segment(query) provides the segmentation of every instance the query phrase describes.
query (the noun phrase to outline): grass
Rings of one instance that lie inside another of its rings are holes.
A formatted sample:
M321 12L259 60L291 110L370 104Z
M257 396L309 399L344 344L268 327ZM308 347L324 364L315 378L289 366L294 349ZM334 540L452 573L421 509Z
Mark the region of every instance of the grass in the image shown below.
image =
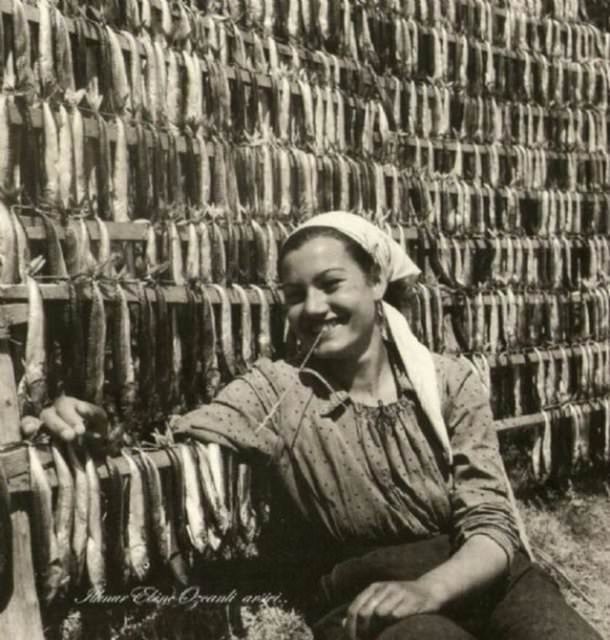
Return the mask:
M610 640L610 585L607 580L610 573L610 538L607 533L610 528L610 496L605 492L597 493L569 490L563 495L520 501L519 505L531 542L541 561L546 559L552 563L551 571L557 579L568 602L599 631L606 640Z

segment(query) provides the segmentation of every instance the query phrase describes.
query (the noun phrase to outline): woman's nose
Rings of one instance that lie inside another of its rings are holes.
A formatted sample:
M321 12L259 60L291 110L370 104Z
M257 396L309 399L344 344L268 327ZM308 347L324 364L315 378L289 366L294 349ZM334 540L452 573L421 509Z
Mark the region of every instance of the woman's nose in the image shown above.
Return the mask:
M311 316L322 315L326 313L328 306L325 294L319 290L311 289L313 290L308 290L303 309L304 313Z

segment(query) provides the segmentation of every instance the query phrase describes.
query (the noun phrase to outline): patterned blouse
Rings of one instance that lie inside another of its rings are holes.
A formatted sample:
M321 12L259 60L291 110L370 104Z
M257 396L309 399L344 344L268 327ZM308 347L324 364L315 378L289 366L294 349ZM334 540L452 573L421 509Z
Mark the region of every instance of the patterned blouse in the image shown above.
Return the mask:
M300 369L290 362L261 359L246 374L226 386L212 403L184 415L176 423L176 432L201 440L217 442L246 454L262 455L274 466L296 508L311 522L323 528L336 542L381 545L412 541L449 533L456 548L473 534L485 534L502 547L510 561L520 541L509 501L488 398L478 378L465 359L434 354L445 423L449 431L453 454L453 468L445 461L442 450L404 372L397 373L399 394L397 402L371 407L352 401L346 392L333 390L315 368Z

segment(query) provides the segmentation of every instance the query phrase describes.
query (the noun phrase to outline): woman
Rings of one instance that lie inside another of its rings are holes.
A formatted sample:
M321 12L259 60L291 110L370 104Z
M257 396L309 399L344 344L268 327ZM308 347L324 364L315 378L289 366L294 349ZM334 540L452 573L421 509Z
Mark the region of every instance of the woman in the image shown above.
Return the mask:
M397 243L366 220L348 213L334 212L314 217L291 234L280 252L279 266L289 325L300 347L296 361L258 361L250 372L229 384L212 403L177 419L176 432L206 441L211 440L270 461L293 505L324 539L334 542L344 557L322 576L316 593L318 609L314 629L318 638L520 638L599 638L594 631L564 603L555 585L531 564L521 549L488 403L476 374L465 360L432 354L414 338L403 315L383 300L389 285L414 278L419 272ZM41 416L50 429L68 439L81 432L92 411L90 406L65 396Z

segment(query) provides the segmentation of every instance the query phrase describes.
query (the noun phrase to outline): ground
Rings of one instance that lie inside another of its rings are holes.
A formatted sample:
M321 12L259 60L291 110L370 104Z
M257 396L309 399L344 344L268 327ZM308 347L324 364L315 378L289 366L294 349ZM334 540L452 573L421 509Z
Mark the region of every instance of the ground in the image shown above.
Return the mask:
M610 640L610 585L607 580L610 573L610 496L605 490L592 492L587 489L569 490L564 495L554 495L519 501L519 508L524 519L535 555L557 578L568 601L588 620L594 625L606 640Z

